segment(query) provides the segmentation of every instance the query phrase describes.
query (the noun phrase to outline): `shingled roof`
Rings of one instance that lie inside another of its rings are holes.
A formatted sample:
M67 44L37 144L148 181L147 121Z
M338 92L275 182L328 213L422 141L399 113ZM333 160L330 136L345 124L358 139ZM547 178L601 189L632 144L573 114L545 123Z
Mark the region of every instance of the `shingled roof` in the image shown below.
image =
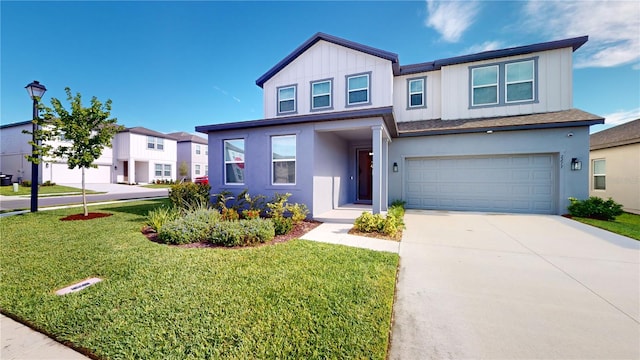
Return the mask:
M596 115L591 114L578 109L571 109L562 111L534 114L499 117L452 120L444 120L440 119L405 122L397 122L399 137L451 134L496 131L521 130L565 127L586 126L604 123L604 119Z
M185 132L176 132L172 133L167 134L172 137L178 142L190 142L207 145L207 140L199 136L195 135Z
M640 119L632 121L595 133L590 136L590 149L594 150L619 146L637 143L640 143Z
M142 127L129 127L119 132L121 133L128 132L141 135L151 136L168 139L172 140L176 140L174 138L166 134Z

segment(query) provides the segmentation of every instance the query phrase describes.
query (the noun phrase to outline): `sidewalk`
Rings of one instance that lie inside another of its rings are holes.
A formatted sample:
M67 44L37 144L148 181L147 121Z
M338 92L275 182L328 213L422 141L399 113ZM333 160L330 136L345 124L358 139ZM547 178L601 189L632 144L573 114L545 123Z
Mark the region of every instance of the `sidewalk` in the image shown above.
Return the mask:
M42 334L27 327L4 315L0 315L0 341L1 345L0 352L0 359L5 360L45 359L76 360L89 359L89 358L65 346Z

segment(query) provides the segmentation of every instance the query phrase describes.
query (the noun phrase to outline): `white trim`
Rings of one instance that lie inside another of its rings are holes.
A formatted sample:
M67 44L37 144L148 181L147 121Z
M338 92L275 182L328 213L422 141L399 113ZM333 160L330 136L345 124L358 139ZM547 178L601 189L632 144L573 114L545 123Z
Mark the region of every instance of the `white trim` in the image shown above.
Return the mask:
M296 134L284 134L282 135L272 135L271 138L271 185L276 186L287 186L296 185L297 179L297 138L298 138ZM293 159L274 159L274 138L287 138L289 137L293 137L295 146L295 151ZM286 163L294 162L294 183L277 183L273 180L275 180L274 165L278 162L288 162Z
M224 185L244 185L246 158L245 160L243 152L243 161L231 160L227 161L226 153L227 149L226 144L232 141L242 141L242 150L245 151L245 138L235 138L233 139L229 139L223 140L223 167ZM232 164L243 164L242 168L242 182L227 182L227 165Z

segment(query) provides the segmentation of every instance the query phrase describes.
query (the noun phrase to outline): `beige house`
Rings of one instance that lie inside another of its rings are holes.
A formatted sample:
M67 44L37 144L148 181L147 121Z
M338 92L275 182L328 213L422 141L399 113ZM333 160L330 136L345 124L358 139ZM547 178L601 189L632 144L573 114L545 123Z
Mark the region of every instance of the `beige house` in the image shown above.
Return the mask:
M627 123L595 133L590 136L590 196L597 196L605 199L611 197L617 202L623 204L626 211L640 214L640 118Z

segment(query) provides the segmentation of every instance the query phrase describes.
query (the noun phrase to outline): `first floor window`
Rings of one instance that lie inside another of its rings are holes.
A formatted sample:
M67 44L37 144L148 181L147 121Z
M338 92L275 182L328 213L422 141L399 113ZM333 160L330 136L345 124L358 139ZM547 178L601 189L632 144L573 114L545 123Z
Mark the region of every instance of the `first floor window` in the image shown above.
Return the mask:
M196 164L198 165L195 165L195 173L196 175L200 175L200 170L201 172L200 165Z
M296 135L286 135L284 136L274 136L271 138L272 156L272 184L295 184L296 180L295 176L296 168Z
M472 69L472 105L483 105L498 104L498 65L481 67Z
M425 103L425 78L420 78L416 79L408 79L408 107L411 108L420 107L424 107Z
M295 85L291 86L282 87L278 88L278 114L285 113L291 113L296 112L296 86Z
M368 73L366 74L362 74L350 76L347 76L347 105L351 105L364 104L369 103L370 77Z
M603 158L598 160L593 160L593 186L594 190L606 190L606 162Z
M155 176L158 177L162 177L163 167L163 165L161 164L155 164Z
M331 98L332 84L331 80L324 80L311 83L312 99L312 110L327 108L330 108L332 105Z
M158 177L171 177L171 164L155 164L155 176Z
M231 140L225 140L224 142L225 184L244 184L245 155L245 148L244 139L233 139Z
M205 165L205 175L209 176L208 175L208 165Z

